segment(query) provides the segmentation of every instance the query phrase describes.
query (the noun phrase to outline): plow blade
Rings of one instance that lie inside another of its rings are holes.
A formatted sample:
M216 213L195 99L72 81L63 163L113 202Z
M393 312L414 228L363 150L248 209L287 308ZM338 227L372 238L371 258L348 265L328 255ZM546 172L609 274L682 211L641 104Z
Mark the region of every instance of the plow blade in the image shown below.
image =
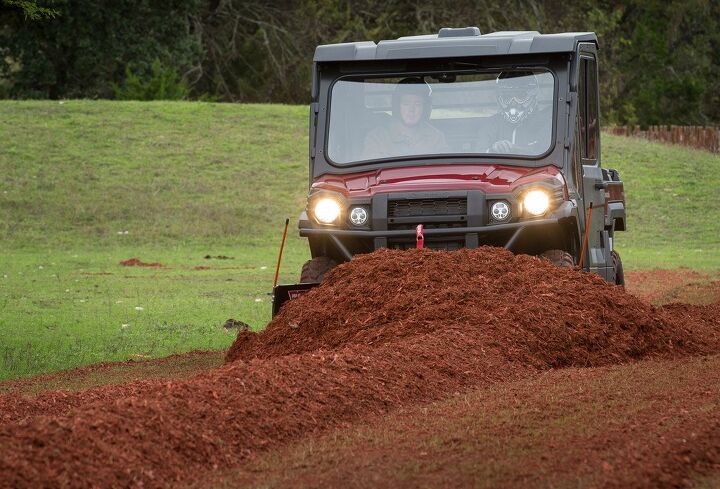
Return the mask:
M272 318L279 312L282 305L289 300L295 299L318 285L318 283L303 283L299 284L279 285L273 288L272 301Z

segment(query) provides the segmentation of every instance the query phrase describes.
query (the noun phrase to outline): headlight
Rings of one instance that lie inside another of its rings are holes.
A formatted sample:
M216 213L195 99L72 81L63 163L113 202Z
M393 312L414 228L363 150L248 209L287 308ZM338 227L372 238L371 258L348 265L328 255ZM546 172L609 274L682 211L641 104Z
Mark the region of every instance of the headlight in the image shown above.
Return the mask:
M509 203L506 201L503 200L495 202L491 205L490 212L492 221L497 222L503 222L508 221L511 217L511 209Z
M539 216L547 212L550 204L550 198L547 192L543 190L532 190L526 194L523 200L524 207L530 215Z
M368 214L367 210L363 207L355 207L350 210L349 218L352 224L356 226L364 226L368 219Z
M315 202L312 212L317 221L323 224L331 224L337 221L341 212L341 205L334 199L326 197L320 199Z

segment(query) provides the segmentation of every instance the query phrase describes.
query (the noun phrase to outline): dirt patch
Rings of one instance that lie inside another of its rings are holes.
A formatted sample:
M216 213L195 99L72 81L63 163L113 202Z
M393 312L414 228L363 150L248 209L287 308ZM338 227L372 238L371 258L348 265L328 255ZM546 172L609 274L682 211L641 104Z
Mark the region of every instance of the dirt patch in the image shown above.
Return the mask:
M688 269L682 269L664 270L642 270L626 272L626 285L628 292L652 304L659 305L674 302L682 302L701 305L711 304L720 300L720 283L711 275Z
M59 486L127 486L160 487L190 481L220 467L232 467L270 447L361 420L370 420L394 410L505 381L511 381L557 367L607 365L645 358L672 358L720 351L720 305L662 309L649 305L593 275L559 269L538 259L489 248L448 253L419 250L405 252L383 251L363 256L333 270L321 286L287 305L263 333L240 332L224 366L186 380L139 381L73 393L49 392L35 398L44 410L28 412L28 401L18 396L0 396L0 412L6 413L0 429L0 486L16 487Z
M194 265L193 270L199 270L197 271L205 270L209 270L212 268L208 266L195 266Z
M692 283L675 292L667 302L698 305L703 305L712 304L720 301L720 281L714 281L706 283Z
M156 262L144 262L137 258L129 258L129 259L121 261L119 265L126 266L152 267L160 268L165 266L162 263Z
M250 325L242 321L231 318L224 323L223 328L227 334L228 333L235 328L238 332L243 331L250 331L251 329Z

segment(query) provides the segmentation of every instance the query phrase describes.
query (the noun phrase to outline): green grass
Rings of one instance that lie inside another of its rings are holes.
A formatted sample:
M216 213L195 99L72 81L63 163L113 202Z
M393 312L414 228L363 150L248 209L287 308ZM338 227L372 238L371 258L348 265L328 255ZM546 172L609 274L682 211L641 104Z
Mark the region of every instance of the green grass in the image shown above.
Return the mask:
M269 297L284 218L292 220L280 281L294 282L309 251L294 229L296 218L303 206L307 187L306 110L302 107L189 103L124 103L83 101L49 102L4 102L0 106L0 380L103 361L153 357L201 348L226 348L233 339L221 328L227 318L239 319L261 329L270 317ZM119 261L132 257L164 263L167 269L121 268ZM227 255L232 260L205 260L204 255ZM192 270L196 266L212 266L213 270Z
M121 245L177 248L211 243L236 246L250 243L263 246L287 213L294 216L303 205L307 171L307 136L306 111L303 107L190 103L100 102L85 101L47 102L4 102L0 103L0 162L2 193L0 203L0 243L12 249L65 248L88 247L100 249ZM129 231L120 238L116 233Z
M702 269L720 269L720 159L720 155L692 149L651 142L644 140L603 134L603 166L620 170L625 187L628 217L628 231L617 234L617 247L627 268L672 268L681 266Z
M218 349L228 347L234 337L225 332L223 325L228 318L240 319L257 329L263 327L269 318L270 298L276 255L275 246L262 247L218 247L154 250L147 248L116 247L104 251L91 249L71 251L18 251L3 255L0 264L0 379L41 372L51 371L103 361L149 358L196 349ZM296 271L304 259L304 252L298 238L285 258L283 280L296 281ZM161 260L167 268L122 267L118 264L121 260L138 255L147 260ZM205 260L206 253L231 255L233 260ZM194 270L195 266L212 267L208 270Z
M268 298L284 218L292 220L280 281L294 281L309 251L295 230L296 217L304 206L307 187L307 112L306 107L169 102L43 101L1 101L0 106L0 380L103 361L158 356L200 348L225 348L233 339L221 329L226 318L234 317L261 329L271 316ZM604 135L604 165L619 169L626 184L629 232L617 238L627 268L668 267L720 268L719 223L720 156L636 140ZM132 257L162 262L167 269L120 268L119 261ZM233 260L204 260L207 254L232 256ZM192 270L199 265L215 267L211 270Z

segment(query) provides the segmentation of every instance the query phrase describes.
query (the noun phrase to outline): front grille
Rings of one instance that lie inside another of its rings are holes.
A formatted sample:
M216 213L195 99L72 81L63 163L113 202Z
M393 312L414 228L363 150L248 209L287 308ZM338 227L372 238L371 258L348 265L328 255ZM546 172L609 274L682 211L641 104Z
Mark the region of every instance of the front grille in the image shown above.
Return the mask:
M455 222L451 222L431 223L427 224L423 223L424 229L428 229L461 228L466 226L466 221L463 216L459 221ZM387 225L389 230L415 230L418 224L412 223L397 223L391 222Z
M388 202L388 218L394 218L414 217L464 215L467 215L467 199L463 197L461 198L429 199L405 200L393 200Z
M456 251L464 247L465 245L464 239L460 238L453 238L452 237L442 240L426 240L424 247L435 250ZM388 248L392 249L403 250L413 249L417 247L416 242L393 240L388 241Z

